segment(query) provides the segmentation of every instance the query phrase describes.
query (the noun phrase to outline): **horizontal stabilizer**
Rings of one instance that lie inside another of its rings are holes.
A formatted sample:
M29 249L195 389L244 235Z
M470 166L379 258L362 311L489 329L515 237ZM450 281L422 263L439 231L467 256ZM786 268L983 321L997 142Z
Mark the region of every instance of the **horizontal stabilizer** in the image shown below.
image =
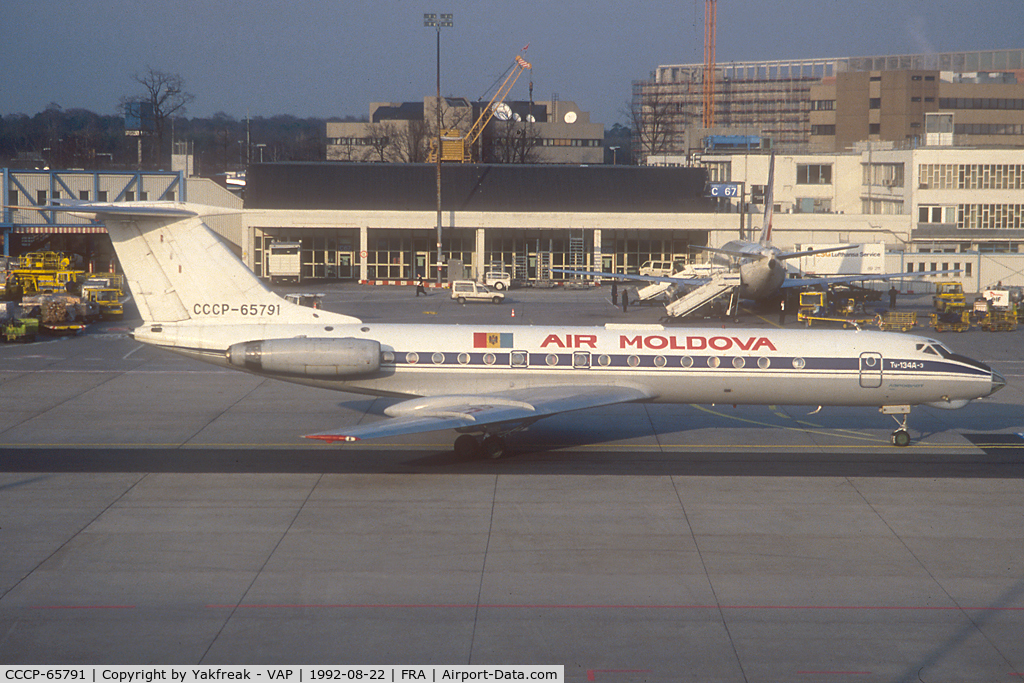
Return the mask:
M859 245L852 244L842 246L816 249L797 252L787 252L774 255L777 260L784 260L822 253L827 253L831 252L849 250Z

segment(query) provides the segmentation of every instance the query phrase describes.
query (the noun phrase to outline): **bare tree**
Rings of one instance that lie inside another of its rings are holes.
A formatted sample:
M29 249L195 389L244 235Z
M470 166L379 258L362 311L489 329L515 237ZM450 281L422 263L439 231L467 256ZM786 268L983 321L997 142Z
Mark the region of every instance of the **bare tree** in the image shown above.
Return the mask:
M422 119L412 119L407 122L407 126L398 131L396 141L396 153L399 161L407 163L421 163L427 161L428 137L428 127L426 121Z
M133 74L132 79L143 87L144 93L141 97L121 97L122 111L128 102L141 101L150 103L153 112L157 154L156 163L158 167L163 157L165 134L168 120L173 116L185 113L187 105L196 98L184 90L184 80L180 75L167 73L147 66L145 72Z
M629 114L634 137L638 144L634 145L635 152L640 155L638 162L643 163L645 158L651 155L662 154L667 151L672 133L671 100L657 83L649 82L635 82L633 98L630 104Z
M511 120L497 122L489 126L489 160L496 163L517 164L537 163L539 159L537 152L538 137L533 123Z
M389 162L394 161L395 152L398 136L398 128L393 120L384 120L367 124L368 138L368 149L364 160L370 161Z

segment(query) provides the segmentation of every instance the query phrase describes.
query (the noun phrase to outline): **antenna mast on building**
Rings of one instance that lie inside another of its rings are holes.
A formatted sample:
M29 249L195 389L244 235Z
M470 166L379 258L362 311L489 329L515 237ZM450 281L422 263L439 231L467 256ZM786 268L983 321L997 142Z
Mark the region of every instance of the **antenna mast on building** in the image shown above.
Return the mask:
M714 127L714 116L716 69L716 38L717 0L705 0L705 27L703 89L703 127L706 129Z

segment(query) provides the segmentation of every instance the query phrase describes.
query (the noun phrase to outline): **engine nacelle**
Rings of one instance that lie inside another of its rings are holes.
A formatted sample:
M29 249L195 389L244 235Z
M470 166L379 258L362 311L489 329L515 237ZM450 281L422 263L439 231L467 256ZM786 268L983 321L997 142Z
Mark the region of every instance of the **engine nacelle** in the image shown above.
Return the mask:
M377 371L380 367L380 345L378 341L352 338L303 338L274 339L245 342L232 345L227 352L229 362L233 365L260 372L315 377L343 377L363 375Z

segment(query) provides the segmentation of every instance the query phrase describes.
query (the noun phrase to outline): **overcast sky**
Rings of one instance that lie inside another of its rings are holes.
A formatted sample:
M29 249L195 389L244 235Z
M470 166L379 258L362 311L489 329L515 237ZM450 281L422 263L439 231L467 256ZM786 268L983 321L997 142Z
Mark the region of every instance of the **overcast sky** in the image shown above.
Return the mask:
M370 101L418 101L435 89L435 31L422 26L424 12L454 12L455 27L441 30L442 92L475 99L485 94L527 44L526 58L533 63L534 100L572 99L598 123L624 123L633 80L645 78L660 64L702 63L704 0L638 0L626 2L562 0L497 2L493 0L234 0L2 0L4 34L0 44L0 113L37 113L53 102L65 108L86 108L102 114L115 113L120 96L142 94L130 75L152 68L181 75L195 99L187 115L204 117L222 111L236 118L282 114L323 117L367 114ZM883 0L808 0L772 1L722 0L718 4L718 62L1024 48L1024 0ZM518 82L509 99L528 99L526 77Z

